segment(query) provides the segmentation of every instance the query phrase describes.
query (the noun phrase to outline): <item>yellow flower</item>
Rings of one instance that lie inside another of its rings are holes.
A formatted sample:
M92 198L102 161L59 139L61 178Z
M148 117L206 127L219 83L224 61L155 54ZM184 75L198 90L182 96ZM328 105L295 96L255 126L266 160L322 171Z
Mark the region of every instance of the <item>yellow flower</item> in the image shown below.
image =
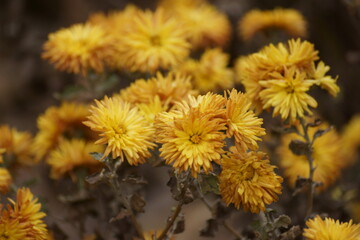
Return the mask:
M227 205L233 203L238 210L242 206L246 211L250 211L253 213L258 213L265 210L266 206L278 200L278 196L281 192L282 187L281 184L283 180L280 176L276 175L274 171L275 166L270 165L267 155L261 152L249 152L241 154L232 149L234 152L223 155L221 162L222 171L219 177L220 192L224 201Z
M128 88L121 90L120 95L121 98L128 102L136 104L137 103L143 103L147 104L153 101L154 97L158 96L162 102L163 106L170 104L169 108L177 101L185 99L189 94L193 94L195 93L192 89L190 78L182 74L172 72L165 76L158 72L157 72L155 77L147 80L139 79L132 83Z
M353 116L349 122L344 128L341 135L342 143L342 151L346 158L349 163L349 164L353 164L356 159L356 157L357 151L360 145L360 138L359 134L360 130L360 114L356 114L358 115Z
M48 108L45 113L39 116L37 120L37 124L39 131L35 137L33 147L33 151L37 160L39 160L43 158L63 140L69 138L76 138L83 137L89 139L93 139L92 133L81 123L86 120L86 118L89 114L88 107L82 104L73 102L64 102L58 107L53 106Z
M146 159L152 154L148 151L156 146L152 141L154 130L150 123L144 119L144 118L136 107L131 107L130 103L124 101L118 97L110 98L106 96L102 101L95 100L96 105L91 106L90 110L91 114L84 123L86 126L90 127L92 131L99 133L100 138L94 144L107 144L106 149L104 153L104 157L109 155L111 152L113 158L120 157L122 161L127 160L130 165L137 165L140 163L144 163Z
M310 111L309 107L317 108L317 104L316 100L307 93L312 85L314 84L314 81L305 79L305 73L299 72L292 68L285 71L284 77L278 73L274 73L273 79L258 82L264 89L259 95L263 103L263 108L266 109L273 106L273 116L280 115L283 120L289 119L291 122L295 122L297 118L304 118L306 113L312 114L311 109Z
M135 12L134 16L130 20L129 27L125 29L119 39L120 43L118 46L120 64L126 69L133 71L149 72L153 73L161 69L168 69L180 63L183 59L188 57L190 44L186 40L187 34L181 24L172 17L167 16L162 9L158 8L154 13L148 10Z
M199 107L197 108L190 107L189 111L183 114L176 114L164 112L159 114L155 121L157 142L162 144L160 156L164 158L167 164L173 164L174 168L180 171L186 171L190 169L194 178L202 170L207 173L212 170L211 162L214 161L218 163L223 152L225 134L221 131L225 129L225 123L223 119L214 117L214 115L202 112Z
M214 6L209 4L204 1L192 1L195 2L190 4L188 0L183 2L174 0L176 1L162 1L161 4L169 14L174 15L179 19L179 22L183 23L188 31L191 44L193 49L212 47L224 47L228 43L231 36L231 25L229 20L225 14L221 12Z
M90 169L97 169L100 162L96 161L90 154L92 152L102 152L103 148L92 143L85 142L84 140L78 139L71 140L65 140L59 143L59 145L56 149L51 152L46 162L51 166L51 177L55 179L61 178L64 174L68 173L71 174L76 168L81 167L85 167Z
M265 129L260 127L264 120L255 116L255 113L251 109L251 103L247 97L243 94L234 89L230 91L225 92L227 98L226 107L227 131L227 137L235 136L235 140L236 144L242 151L246 151L247 149L256 150L258 147L257 141L261 140L259 137L265 135Z
M9 200L13 206L8 205L6 209L1 212L2 216L5 216L3 222L12 221L16 221L20 224L17 226L22 228L26 235L23 239L46 240L47 238L48 232L46 228L46 224L41 220L47 215L41 211L41 205L28 188L20 188L17 192L16 202L10 199Z
M54 64L56 69L73 73L85 75L90 71L94 71L97 73L103 72L105 68L105 63L109 57L114 54L113 39L99 26L88 24L76 24L71 27L62 29L49 35L49 40L43 45L44 51L42 57Z
M315 170L313 180L320 183L324 184L319 187L319 190L324 190L338 178L342 167L346 165L346 161L341 151L341 140L335 130L330 130L330 131L319 137L314 140L312 151L312 156L314 160L314 164ZM288 179L291 186L295 186L295 183L298 177L309 178L309 164L306 155L296 155L289 149L289 145L292 140L296 140L305 141L305 139L294 133L283 136L281 145L278 147L277 152L280 157L280 165L284 170L284 174ZM309 128L309 135L311 141L315 132L320 129L327 129L329 125L325 124L319 125L321 126Z
M26 239L26 229L24 228L24 224L19 222L17 219L11 219L4 215L5 214L0 214L0 240L22 240Z
M342 240L356 240L360 239L360 224L353 224L352 219L348 222L341 223L339 220L335 220L331 218L325 218L325 220L321 219L321 218L318 214L314 219L310 219L306 221L306 226L309 228L305 228L303 234L304 237L309 240L327 240L331 239Z
M168 108L167 104L164 105L162 104L158 95L157 95L148 103L140 103L135 105L139 108L141 114L145 117L145 119L152 123L154 122L155 118L158 113L166 111Z
M239 29L240 35L243 39L247 41L252 39L256 33L272 28L278 28L284 30L288 34L295 37L306 37L306 21L301 13L294 9L287 9L277 8L273 10L267 10L263 11L259 10L253 10L245 14L239 22Z
M21 132L17 130L6 125L2 125L0 128L0 148L5 149L7 155L11 155L15 157L16 161L21 164L30 165L34 163L34 160L31 154L31 147L33 139L30 133L26 132ZM0 154L4 153L4 149L3 152Z
M12 182L12 178L9 172L6 168L0 167L0 193L5 194L9 191Z
M330 67L325 65L324 62L320 61L317 66L315 70L314 77L315 80L316 78L316 84L322 88L328 91L331 95L335 97L338 93L340 90L339 86L336 84L336 80L338 79L335 79L328 75L324 75L330 70Z
M217 49L209 49L204 52L199 61L193 60L192 59L188 60L178 67L178 71L179 71L191 76L194 84L195 88L200 90L201 92L216 91L221 89L225 89L233 87L234 82L234 74L232 70L227 67L229 59L229 56L221 51L222 50L215 48Z

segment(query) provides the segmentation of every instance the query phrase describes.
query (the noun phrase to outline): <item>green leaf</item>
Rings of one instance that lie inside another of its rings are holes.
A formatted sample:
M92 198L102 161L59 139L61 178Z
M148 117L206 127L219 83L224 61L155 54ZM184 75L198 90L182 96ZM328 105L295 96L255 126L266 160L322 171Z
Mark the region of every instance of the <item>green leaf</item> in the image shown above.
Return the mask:
M218 181L218 177L214 174L209 174L207 175L201 175L201 178L200 176L199 181L202 193L205 194L208 192L212 192L216 194L220 195L220 193Z

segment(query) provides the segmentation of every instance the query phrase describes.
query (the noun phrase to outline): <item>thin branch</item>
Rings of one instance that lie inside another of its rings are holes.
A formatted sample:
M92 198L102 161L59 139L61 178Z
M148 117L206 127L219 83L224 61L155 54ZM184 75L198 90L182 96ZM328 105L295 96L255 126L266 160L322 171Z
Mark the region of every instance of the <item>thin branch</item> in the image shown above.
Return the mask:
M225 221L222 222L224 223L222 223L225 228L237 238L235 239L237 239L241 240L242 238L241 234L240 234L231 226Z

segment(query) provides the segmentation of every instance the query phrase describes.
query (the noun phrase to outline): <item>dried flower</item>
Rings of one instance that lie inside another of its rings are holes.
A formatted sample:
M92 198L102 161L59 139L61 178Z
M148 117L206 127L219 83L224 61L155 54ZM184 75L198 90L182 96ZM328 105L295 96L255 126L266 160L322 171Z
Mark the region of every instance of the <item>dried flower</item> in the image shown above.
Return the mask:
M152 141L154 130L150 123L141 115L137 107L131 107L130 103L124 101L117 97L109 98L106 96L102 101L95 100L96 105L92 105L90 109L91 115L87 117L89 119L83 123L87 126L90 127L92 131L99 133L100 138L94 143L99 145L107 144L104 154L104 157L109 155L111 153L113 158L119 157L123 161L127 160L130 165L137 165L144 162L150 155L149 149L155 148L155 144Z
M263 11L259 10L253 10L246 13L238 23L240 35L243 39L247 41L252 39L257 32L263 31L270 28L278 28L283 30L292 36L297 37L302 37L306 36L306 22L302 14L298 11L294 9L287 9L277 8L273 10L267 10Z
M339 220L335 220L331 218L326 218L323 220L318 214L314 219L310 219L306 221L306 226L309 228L305 228L303 235L306 239L311 240L326 240L330 239L343 240L353 240L360 239L360 224L353 224L352 220L345 222L341 223Z
M254 152L240 153L233 149L233 152L229 152L223 156L221 161L222 171L219 178L220 191L223 199L227 205L233 203L238 210L242 206L247 211L258 213L265 210L266 206L267 205L278 200L278 195L281 194L281 184L283 180L280 176L276 175L274 171L275 166L270 165L268 158L265 153L259 152Z

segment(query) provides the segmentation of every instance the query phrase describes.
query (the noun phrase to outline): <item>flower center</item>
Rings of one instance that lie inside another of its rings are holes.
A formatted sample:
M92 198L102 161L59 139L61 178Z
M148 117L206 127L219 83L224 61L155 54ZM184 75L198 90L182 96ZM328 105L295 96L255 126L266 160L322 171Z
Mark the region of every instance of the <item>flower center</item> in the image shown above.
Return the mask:
M158 35L154 35L150 37L150 41L151 45L156 46L161 46L161 39Z
M255 170L251 167L249 168L248 168L244 174L244 179L247 181L252 180L255 174Z
M190 141L195 144L198 144L201 140L200 136L196 135L192 135L194 136L191 136Z

